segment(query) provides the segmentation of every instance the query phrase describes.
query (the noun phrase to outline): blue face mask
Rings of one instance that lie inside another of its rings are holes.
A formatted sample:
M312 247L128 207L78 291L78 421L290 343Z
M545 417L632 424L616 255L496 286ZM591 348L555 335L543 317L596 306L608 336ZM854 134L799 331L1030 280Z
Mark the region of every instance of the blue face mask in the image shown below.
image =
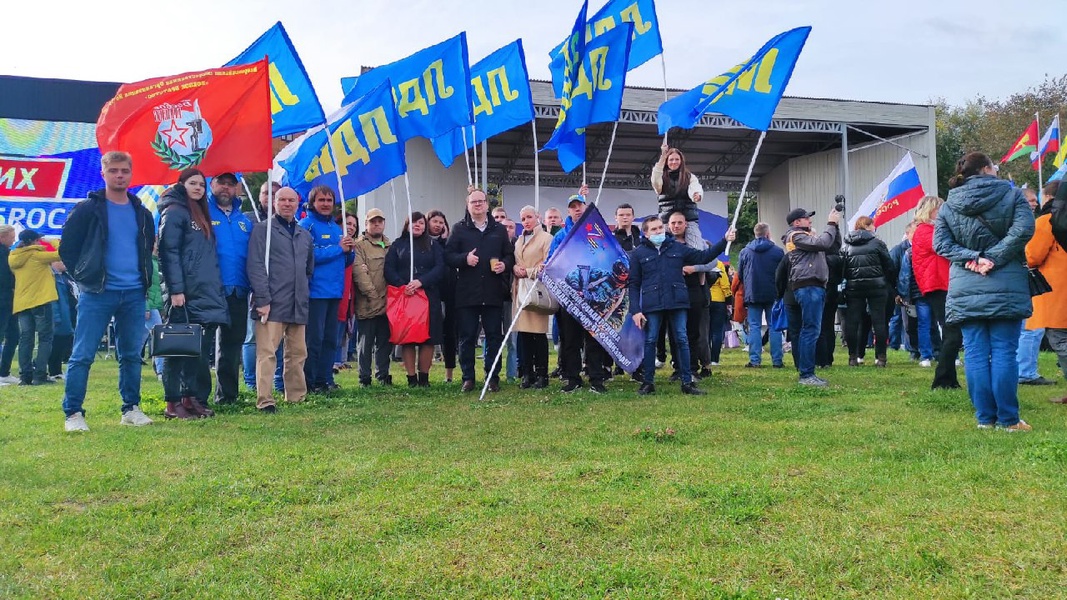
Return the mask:
M666 234L664 233L653 234L653 235L649 236L650 241L657 247L661 245L665 242L666 238Z

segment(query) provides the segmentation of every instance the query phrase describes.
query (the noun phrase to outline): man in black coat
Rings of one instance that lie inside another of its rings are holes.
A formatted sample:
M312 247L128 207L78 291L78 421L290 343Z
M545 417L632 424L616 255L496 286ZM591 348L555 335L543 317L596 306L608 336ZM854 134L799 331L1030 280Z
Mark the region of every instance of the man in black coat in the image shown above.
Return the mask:
M459 332L459 359L463 382L463 392L475 391L475 368L474 347L478 338L479 327L484 330L486 339L485 374L489 381L489 391L499 391L499 365L491 372L492 361L499 350L503 337L503 303L510 298L510 289L506 275L514 266L513 246L503 225L489 218L486 195L482 190L472 189L467 198L468 217L454 225L445 247L445 260L448 265L457 269L456 294L457 327Z
M14 335L7 335L9 323L14 323L18 320L12 318L12 314L15 280L9 265L8 259L10 248L13 244L16 236L14 228L9 224L0 225L0 341L4 346L4 354L13 358L15 345L17 344L18 330L16 325ZM10 360L0 362L6 363L7 373L3 376L3 368L0 366L0 386L18 383L18 378L10 376Z

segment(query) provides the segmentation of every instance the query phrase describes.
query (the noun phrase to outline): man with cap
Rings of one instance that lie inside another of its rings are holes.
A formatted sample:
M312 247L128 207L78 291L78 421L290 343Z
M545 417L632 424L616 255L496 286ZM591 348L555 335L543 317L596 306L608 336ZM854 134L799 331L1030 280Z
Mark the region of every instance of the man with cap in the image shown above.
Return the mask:
M373 356L376 379L383 385L393 385L389 371L391 362L392 346L390 342L390 328L386 312L387 288L384 271L385 259L390 243L384 234L385 222L384 214L379 208L371 208L366 215L366 229L364 235L355 244L356 253L352 272L358 291L356 296L357 340L357 357L360 385L366 387L371 385L371 364Z
M239 387L238 369L241 359L241 349L248 329L248 296L250 289L246 268L249 242L253 224L251 220L239 210L238 181L234 173L223 173L212 178L208 203L223 287L229 315L229 324L219 326L218 353L215 364L217 382L215 400L219 405L236 402Z
M791 210L786 219L790 228L783 238L787 258L789 262L788 285L801 311L801 327L796 354L800 384L823 387L828 383L815 375L815 350L820 331L826 290L825 286L829 277L826 254L839 252L841 244L839 225L841 214L833 209L828 216L828 225L820 235L811 228L811 218L815 215L814 211L798 208Z
M20 331L19 349L20 385L37 385L53 383L47 376L47 367L53 340L53 312L58 295L50 264L59 260L59 252L47 250L41 243L41 236L36 230L26 229L19 233L19 246L10 252L9 261L15 280L13 312L18 318ZM38 352L37 359L33 361L34 339L35 333L37 337Z

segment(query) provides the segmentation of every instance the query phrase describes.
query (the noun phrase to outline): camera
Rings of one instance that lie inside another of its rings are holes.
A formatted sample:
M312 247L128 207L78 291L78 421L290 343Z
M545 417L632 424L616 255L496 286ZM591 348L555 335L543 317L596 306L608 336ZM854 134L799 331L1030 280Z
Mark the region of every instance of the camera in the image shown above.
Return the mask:
M836 203L835 210L840 213L845 213L845 196L840 194L835 196L835 201Z

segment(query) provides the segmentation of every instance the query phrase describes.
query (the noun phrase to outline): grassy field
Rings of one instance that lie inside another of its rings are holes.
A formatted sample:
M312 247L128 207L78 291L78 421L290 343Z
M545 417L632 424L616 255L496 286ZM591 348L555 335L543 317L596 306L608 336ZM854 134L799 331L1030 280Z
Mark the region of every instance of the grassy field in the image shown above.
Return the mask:
M733 349L713 377L701 384L710 395L690 398L664 382L655 397L638 397L634 382L612 381L607 395L522 392L512 385L483 404L440 381L428 391L357 389L351 370L339 379L346 392L259 415L250 399L208 421L163 422L160 384L146 371L143 408L157 423L142 429L119 427L115 361L95 364L87 405L90 434L73 435L62 432L61 386L0 389L0 598L658 598L1049 598L1067 595L1067 411L1046 398L1067 393L1067 386L1022 389L1023 416L1036 428L1030 435L977 430L965 392L929 392L930 372L891 352L889 369L835 367L819 373L833 384L826 390L800 388L791 369L742 369L746 356ZM1042 355L1043 374L1056 374L1053 355Z

